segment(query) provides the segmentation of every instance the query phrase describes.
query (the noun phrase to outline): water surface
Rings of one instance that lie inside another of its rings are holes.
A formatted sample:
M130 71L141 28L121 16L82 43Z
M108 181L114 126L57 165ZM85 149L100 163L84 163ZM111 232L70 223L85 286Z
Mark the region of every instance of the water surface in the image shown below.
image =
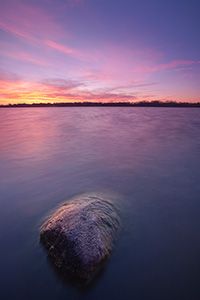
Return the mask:
M0 255L1 259L0 280L2 299L50 299L93 299L178 300L200 300L200 181L200 108L179 108L95 107L74 107L54 108L6 108L0 110ZM46 216L62 202L73 197L86 193L102 194L112 199L120 209L123 227L110 260L90 287L81 291L63 283L56 275L46 260L46 254L39 242L39 229Z

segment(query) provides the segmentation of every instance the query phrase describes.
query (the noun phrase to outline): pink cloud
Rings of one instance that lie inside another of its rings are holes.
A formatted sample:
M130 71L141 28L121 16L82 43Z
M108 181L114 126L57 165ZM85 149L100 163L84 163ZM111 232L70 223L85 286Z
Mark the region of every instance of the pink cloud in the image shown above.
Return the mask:
M108 43L106 45L104 44L102 48L95 49L88 51L91 56L91 61L97 66L93 69L100 69L104 72L111 75L113 81L118 82L125 82L130 81L130 77L131 78L137 81L147 80L152 68L157 65L162 56L162 54L151 48L149 49L144 49L144 47L128 47L125 45L115 45ZM85 56L87 57L87 53Z
M28 53L23 52L19 52L20 48L13 44L8 43L0 42L0 54L6 57L23 60L32 62L33 63L43 66L45 66L49 65L47 62L43 61L40 59L36 58L31 55L26 54Z
M158 65L153 68L152 67L152 71L158 71L163 70L176 68L180 66L187 66L191 65L195 63L194 61L182 60L174 60L169 63L163 64Z
M31 4L25 3L22 1L16 0L12 0L12 5L10 5L9 1L5 1L0 12L0 17L1 21L0 24L0 28L13 34L30 40L37 41L48 38L59 37L63 32L61 27L56 23L51 15L47 13L47 11L41 8L35 6Z
M105 71L99 70L92 70L86 69L84 74L82 75L84 78L96 81L107 82L113 79L113 76L109 73Z
M17 35L24 38L31 39L32 39L30 35L26 32L21 31L16 28L11 24L6 24L6 22L0 21L0 28L4 30L5 31L9 32L15 35Z
M113 93L95 92L88 92L90 91L84 92L69 93L67 92L58 92L54 91L56 92L47 93L42 96L44 96L48 98L50 98L57 102L62 101L90 101L95 102L106 101L110 102L114 101L118 102L127 101L137 100L136 96L130 94L122 93L117 94Z
M182 73L182 78L192 78L196 77L196 74L192 72L188 72L183 74Z
M21 99L21 95L20 94L12 93L13 92L7 93L1 93L0 91L0 99L6 99L10 100L11 99L18 99L16 100Z
M181 67L183 68L177 68L173 70L175 71L179 71L192 70L194 68L190 67L185 67L187 68Z
M15 74L11 72L0 69L0 82L4 82L9 83L9 84L14 82L18 82L20 81L20 77Z
M39 83L42 84L44 86L52 88L52 90L71 91L69 90L75 89L79 87L83 86L85 85L81 82L73 80L58 78L52 78L50 79L45 79L41 82Z
M191 65L195 64L196 63L195 61L187 60L174 60L172 61L164 64L160 64L152 66L152 63L145 64L144 62L143 62L135 68L132 70L136 73L143 74L150 74L150 73L159 71L163 71L167 70L167 71L171 70L178 71L182 71L188 69L192 69Z
M12 103L45 102L92 101L112 102L132 101L153 100L168 100L172 97L176 100L182 100L183 94L173 94L170 90L168 95L165 91L164 95L158 90L147 91L143 90L143 87L148 87L154 83L134 81L128 83L129 85L120 86L119 89L115 86L101 88L95 88L91 89L86 83L81 81L61 78L47 78L39 82L28 81L18 77L15 74L1 70L0 75L0 80L1 84L0 91L0 99L1 103ZM134 90L127 90L131 85Z
M50 40L46 40L45 43L47 45L50 47L62 52L68 54L77 55L75 56L80 56L80 53L77 51L73 49L66 46L61 45Z
M18 53L20 54L16 54L15 56L28 61L44 66L48 65L48 64L44 62L39 60L32 57L31 57L25 53Z
M94 89L93 91L89 91L84 83L78 81L65 79L46 79L40 82L31 82L24 80L15 80L14 74L11 74L3 71L2 74L4 85L1 85L0 90L0 95L1 101L6 103L13 102L23 103L24 102L37 102L41 100L45 102L50 101L61 102L72 101L120 101L132 101L136 99L136 94L125 92L112 92L112 89ZM12 81L12 85L10 84Z

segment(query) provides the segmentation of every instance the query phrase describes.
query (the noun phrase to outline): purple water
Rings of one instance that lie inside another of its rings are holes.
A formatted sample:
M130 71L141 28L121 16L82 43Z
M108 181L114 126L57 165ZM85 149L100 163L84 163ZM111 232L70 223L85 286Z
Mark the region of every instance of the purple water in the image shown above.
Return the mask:
M102 108L83 107L67 108L10 108L0 109L0 247L1 266L0 271L1 299L38 299L91 299L178 300L200 300L200 123L200 108L144 108L124 107ZM94 282L86 289L80 290L65 284L58 278L46 259L46 254L39 242L39 229L47 214L63 201L84 193L97 193L113 199L120 210L123 226L110 259Z

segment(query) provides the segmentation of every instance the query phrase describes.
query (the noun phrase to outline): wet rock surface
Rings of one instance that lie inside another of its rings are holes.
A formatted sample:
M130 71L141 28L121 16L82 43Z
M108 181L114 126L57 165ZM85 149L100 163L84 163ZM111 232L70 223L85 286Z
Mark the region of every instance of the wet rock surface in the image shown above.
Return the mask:
M84 196L67 202L62 205L43 225L40 232L40 240L47 251L48 257L56 270L64 275L71 280L86 283L92 277L99 267L108 257L112 249L114 240L119 227L119 218L115 208L111 202L107 200L92 196Z

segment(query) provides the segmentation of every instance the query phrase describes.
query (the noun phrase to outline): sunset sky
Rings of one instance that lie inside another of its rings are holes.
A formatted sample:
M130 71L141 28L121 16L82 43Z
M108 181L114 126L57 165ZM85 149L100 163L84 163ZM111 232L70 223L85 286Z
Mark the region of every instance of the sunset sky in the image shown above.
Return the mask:
M1 61L0 74L0 104L16 103L51 102L101 101L106 102L154 100L200 102L200 16L200 0L170 0L166 1L156 0L1 0L0 19L0 57Z

